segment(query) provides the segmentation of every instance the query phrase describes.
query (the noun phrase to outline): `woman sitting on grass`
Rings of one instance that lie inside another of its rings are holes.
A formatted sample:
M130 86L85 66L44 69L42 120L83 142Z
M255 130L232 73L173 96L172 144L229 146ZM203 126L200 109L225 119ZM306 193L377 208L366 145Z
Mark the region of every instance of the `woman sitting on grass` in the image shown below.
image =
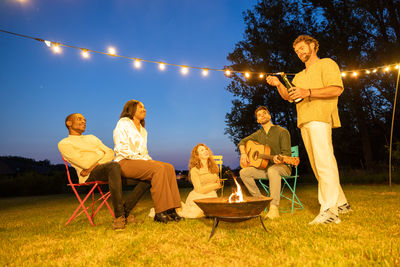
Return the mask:
M195 188L189 193L185 203L182 207L182 210L179 212L181 216L188 218L197 218L204 217L204 213L193 201L197 199L212 198L217 196L216 190L222 187L218 174L219 170L212 156L212 152L205 144L199 143L192 150L189 165L189 178Z

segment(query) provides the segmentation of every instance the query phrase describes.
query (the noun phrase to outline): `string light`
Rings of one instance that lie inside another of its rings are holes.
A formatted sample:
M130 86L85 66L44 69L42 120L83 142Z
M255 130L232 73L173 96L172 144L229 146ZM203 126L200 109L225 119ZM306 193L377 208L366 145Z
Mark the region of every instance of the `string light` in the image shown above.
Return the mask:
M62 52L61 46L82 50L81 55L85 58L89 58L90 56L89 52L107 55L111 55L117 57L125 58L129 59L134 60L134 64L135 68L140 68L142 62L153 63L158 64L160 70L165 70L167 65L178 67L180 67L182 74L186 75L189 71L189 68L198 69L202 70L202 75L207 77L210 70L223 72L228 78L234 73L243 74L245 78L249 78L253 75L258 75L259 78L262 79L267 75L279 75L279 73L273 73L251 72L247 71L245 72L237 70L223 69L206 68L191 66L187 66L156 61L149 60L129 57L116 54L116 49L113 47L108 47L108 53L93 50L50 41L35 37L33 37L16 33L7 31L0 29L0 33L1 32L18 36L29 39L32 39L37 41L44 42L46 46L51 48L53 52L58 54ZM398 70L400 67L400 63L399 63L389 65L372 68L347 71L342 71L341 73L342 77L346 77L347 73L354 77L358 77L360 73L370 74L371 73L377 73L380 69L384 73L388 72L392 69ZM287 75L295 75L295 73L287 73Z
M141 68L141 61L137 59L134 61L134 67L137 68Z
M88 51L86 50L82 50L81 53L82 57L85 58L89 58L90 56Z
M62 52L62 51L61 47L57 44L53 44L52 49L54 52L54 53L58 54Z
M114 56L115 54L116 56L116 49L114 47L110 47L109 46L108 51L109 54Z
M188 74L189 70L188 71L188 67L184 66L182 67L181 68L181 73L184 75Z
M159 63L159 69L163 71L164 70L166 69L166 65L163 63Z

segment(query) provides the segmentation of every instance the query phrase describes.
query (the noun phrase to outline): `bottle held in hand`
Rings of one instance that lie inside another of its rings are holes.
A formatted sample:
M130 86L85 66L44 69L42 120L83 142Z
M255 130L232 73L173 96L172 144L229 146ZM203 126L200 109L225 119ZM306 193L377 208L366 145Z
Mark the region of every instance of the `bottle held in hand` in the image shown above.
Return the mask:
M281 72L280 74L289 93L292 91L291 88L294 87L289 80L284 72ZM298 98L293 101L296 103L296 104L301 102L304 99L302 98ZM289 100L289 102L294 102L290 100Z

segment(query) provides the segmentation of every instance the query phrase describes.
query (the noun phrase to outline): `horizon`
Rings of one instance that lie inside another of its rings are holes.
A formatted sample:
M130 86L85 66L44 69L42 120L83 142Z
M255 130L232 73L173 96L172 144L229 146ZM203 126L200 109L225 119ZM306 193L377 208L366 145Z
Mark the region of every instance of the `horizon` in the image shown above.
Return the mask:
M149 154L154 159L171 163L178 169L186 169L192 148L198 143L204 143L209 146L215 155L223 155L224 165L236 168L239 164L239 158L232 141L224 134L226 113L231 109L233 96L225 89L231 80L222 73L211 70L206 78L200 72L191 68L187 75L182 75L177 67L170 66L164 71L159 71L157 65L144 62L139 70L135 68L130 60L91 53L90 59L83 59L75 49L64 47L62 54L55 54L44 44L0 32L0 45L2 53L0 81L1 95L1 123L8 129L0 134L0 154L30 158L39 161L47 159L53 164L63 163L56 144L68 134L63 121L69 113L81 113L87 118L87 129L85 134L94 134L108 147L113 148L112 132L125 102L131 99L141 100L147 109L146 124ZM7 1L0 3L0 29L51 41L105 52L108 46L114 46L120 55L177 64L221 69L229 63L226 57L242 39L245 27L242 13L256 4L258 0L238 1L190 1L186 2L174 1L165 2L160 0L150 3L143 1L130 2L122 0L109 3L99 3L93 0L83 2L77 1L63 1L59 2L30 0L22 1Z

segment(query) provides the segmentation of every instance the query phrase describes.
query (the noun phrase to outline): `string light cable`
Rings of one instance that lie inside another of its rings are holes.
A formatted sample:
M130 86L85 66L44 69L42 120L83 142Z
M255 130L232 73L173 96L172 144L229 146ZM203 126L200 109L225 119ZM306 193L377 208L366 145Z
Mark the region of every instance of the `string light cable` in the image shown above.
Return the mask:
M46 46L51 47L55 53L61 53L62 47L66 47L74 49L80 50L83 58L89 58L91 53L95 53L104 55L132 60L135 68L140 68L142 62L158 64L160 70L165 70L167 65L168 66L180 67L182 75L187 75L190 69L194 69L201 70L202 76L207 77L210 71L224 72L226 76L230 77L232 73L242 74L246 80L250 79L253 77L257 77L263 81L267 75L274 75L279 76L282 72L273 73L271 72L262 72L242 71L234 70L227 68L222 69L184 65L152 60L125 56L117 54L115 48L111 47L105 52L79 47L58 42L50 41L41 38L29 36L4 30L0 29L0 32L25 38L41 42L46 44ZM373 68L348 71L342 71L341 73L342 77L346 77L348 74L353 77L358 77L360 73L371 74L376 73L382 69L385 73L394 68L399 69L400 64L392 64L390 65L382 66ZM296 73L285 73L289 76L294 76Z
M116 57L128 59L133 61L136 68L140 68L142 62L158 64L160 70L165 70L166 66L172 66L181 68L181 74L186 75L189 71L189 69L194 69L201 70L202 76L208 76L209 71L213 71L224 72L226 76L230 76L233 73L240 73L249 78L251 74L255 75L259 75L259 77L263 77L266 75L276 75L280 73L266 73L260 72L240 71L229 69L220 69L214 68L193 66L177 64L139 58L125 56L116 54L115 48L109 48L108 52L104 52L70 45L63 43L51 41L46 40L41 38L29 36L0 29L0 32L21 37L37 41L44 43L49 47L53 47L53 50L56 54L61 52L61 47L66 47L80 50L83 57L88 59L89 53L94 53L106 55Z

